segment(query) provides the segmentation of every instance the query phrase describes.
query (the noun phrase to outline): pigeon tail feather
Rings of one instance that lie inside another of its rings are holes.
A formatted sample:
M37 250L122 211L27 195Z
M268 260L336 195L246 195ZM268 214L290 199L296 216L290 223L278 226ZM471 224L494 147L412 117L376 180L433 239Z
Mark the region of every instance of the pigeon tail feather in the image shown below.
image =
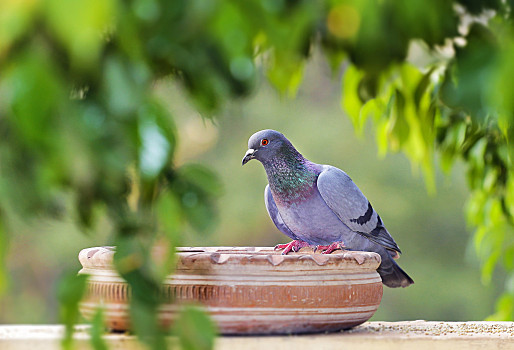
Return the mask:
M391 257L388 260L393 264L387 263L382 263L377 270L380 275L382 279L383 284L391 288L406 287L414 283L411 277L402 269L399 266Z

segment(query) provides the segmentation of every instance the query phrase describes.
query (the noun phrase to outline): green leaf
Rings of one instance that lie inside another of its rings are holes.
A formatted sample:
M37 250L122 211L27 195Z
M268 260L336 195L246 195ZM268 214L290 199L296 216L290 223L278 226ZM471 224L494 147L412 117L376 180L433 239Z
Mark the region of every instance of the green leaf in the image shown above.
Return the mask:
M305 65L302 58L288 52L276 51L275 50L273 63L267 72L268 78L275 87L282 93L291 98L295 97L303 78L304 67Z
M5 221L4 223L5 217L0 213L0 299L7 290L8 283L9 279L9 274L8 274L6 261L8 248L8 235L5 229Z
M361 115L361 109L363 105L363 101L360 99L358 91L360 81L362 80L364 73L360 71L353 65L349 65L345 72L343 82L343 91L341 103L342 108L349 116L358 135L362 135L363 128L366 121L367 114Z
M503 262L504 266L507 271L514 271L514 244L510 244L512 245L506 247L504 250L503 258ZM512 278L514 275L513 273L511 277L511 282L512 286L511 287L511 291L514 292L514 278Z
M453 128L453 132L451 136L453 139L453 145L454 149L459 150L462 146L464 143L466 136L467 125L463 122L457 124L457 126Z
M490 107L487 103L490 95L490 90L495 90L493 85L494 71L497 64L498 52L498 46L497 39L490 29L479 23L475 23L470 26L469 33L466 38L467 44L461 48L457 48L455 57L453 63L447 68L445 78L441 90L441 97L443 102L449 107L458 110L463 110L470 114L475 121L479 122L484 120L491 112Z
M13 111L10 120L16 133L27 146L44 151L56 151L51 147L57 147L49 135L59 137L52 128L56 126L51 124L57 123L57 118L65 96L64 90L55 68L45 56L36 57L27 53L18 58L17 63L5 71L1 86L8 91L6 103Z
M406 98L400 90L396 89L395 90L391 98L394 102L391 115L390 116L390 120L392 124L392 128L390 136L390 144L393 151L399 151L404 146L412 132L412 125L409 125L406 116L406 106L407 102ZM413 136L411 144L414 148L409 149L408 152L415 155L413 160L418 162L420 152L421 152L419 144L419 138ZM413 120L414 123L417 123L417 120Z
M123 57L112 55L105 60L103 69L105 70L104 76L103 87L107 105L111 113L122 118L127 119L133 116L142 102L144 94L142 89L146 84L148 78L146 68L141 65L130 65Z
M498 300L496 304L496 313L486 318L487 321L512 321L514 318L514 293L504 293Z
M148 228L141 227L137 226L125 228L116 241L117 250L114 256L114 261L116 269L129 285L131 298L130 301L130 318L133 329L140 339L152 349L166 349L165 331L161 326L158 316L158 308L161 302L161 281L150 257L151 247L152 240L144 241L142 235Z
M170 190L178 195L183 212L189 224L196 230L200 232L211 232L217 219L217 212L214 203L214 197L220 195L222 191L222 186L216 175L211 171L201 165L193 164L187 164L175 171L168 171L167 177L169 182L168 185Z
M333 50L329 48L325 47L324 52L328 60L329 64L331 68L332 76L334 76L338 73L343 62L347 57L347 56L346 52L339 50Z
M76 275L76 273L70 273L59 280L58 291L58 298L60 306L60 320L65 326L65 334L62 343L64 349L73 349L73 338L74 326L78 321L80 316L79 307L79 303L83 297L86 289L87 275Z
M171 146L163 131L154 121L146 119L141 121L139 127L141 142L139 153L139 164L142 176L146 180L153 180L168 166L170 159Z
M487 145L487 140L484 138L480 138L471 149L469 153L469 156L471 164L476 167L478 171L482 171L484 167L485 163L484 162L484 157Z
M387 154L388 146L390 123L388 119L383 118L383 119L377 122L375 127L376 129L376 135L378 151L378 155L382 157L383 157Z
M455 161L455 156L456 156L454 152L447 150L442 150L441 153L441 160L440 158L441 167L443 171L446 175L449 175L452 167Z
M508 176L509 180L508 179L505 191L505 206L508 211L509 215L514 218L514 171L511 171Z
M106 333L104 324L105 324L103 309L102 308L98 308L95 313L93 318L91 322L92 325L91 330L91 343L92 347L96 350L108 350L108 346L102 336Z
M145 113L149 116L155 118L155 122L162 131L168 142L169 146L168 156L171 160L173 157L176 149L177 139L177 131L175 123L172 116L168 110L163 106L161 101L154 99L146 104Z
M214 348L214 343L217 333L217 329L215 324L205 312L196 307L189 306L182 309L175 322L173 328L173 334L178 337L182 350L209 350Z
M6 53L16 40L23 36L25 32L32 28L35 23L34 18L39 8L40 3L36 1L2 1L0 4L0 28L0 57Z
M191 184L192 184L203 191L207 194L214 197L220 196L223 192L223 185L217 174L212 171L208 168L200 164L193 164L189 163L179 168L178 173Z
M436 67L432 67L428 72L424 74L422 78L419 82L414 92L414 102L417 110L419 110L423 96L428 92L430 92L430 89L428 89L430 85L432 77L432 75Z
M158 219L162 226L162 228L168 238L177 245L180 245L180 238L181 226L183 221L181 204L175 193L165 189L160 195L156 204L156 210Z
M182 234L184 225L184 213L179 199L178 199L176 194L166 189L159 197L156 204L156 208L157 218L160 224L160 230L166 238L168 244L167 247L167 252L164 258L160 273L162 278L171 273L175 265L176 258L175 247L182 245L183 236Z
M494 168L487 168L485 172L485 176L483 180L483 189L488 192L492 192L493 191L496 184L498 178L498 174L496 169Z
M97 67L95 65L99 58L102 47L107 43L106 37L107 33L115 28L117 12L117 0L77 0L73 1L59 0L49 0L44 3L46 23L53 33L66 47L73 63L77 66L91 69Z
M131 323L140 340L147 344L152 350L163 350L167 349L166 334L159 323L157 305L149 304L143 301L141 297L134 296L130 304L130 309Z
M484 243L487 233L488 235L488 229L484 226L479 226L475 232L473 238L475 251L480 258L484 255L483 251L486 249L484 249L485 245Z
M200 200L198 194L192 191L186 191L182 197L182 202L184 206L184 211L189 224L198 232L209 233L213 230L217 217L217 213L214 207L214 204L207 200Z
M494 250L485 260L485 261L482 267L482 272L481 276L483 284L489 284L491 280L494 270L500 257L500 251L496 250Z

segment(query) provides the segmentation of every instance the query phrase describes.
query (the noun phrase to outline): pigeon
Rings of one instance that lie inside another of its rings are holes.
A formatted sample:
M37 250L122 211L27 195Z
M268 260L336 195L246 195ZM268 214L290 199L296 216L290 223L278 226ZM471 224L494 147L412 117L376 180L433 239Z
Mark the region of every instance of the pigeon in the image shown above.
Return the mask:
M398 266L394 259L398 258L401 250L385 227L382 220L363 193L345 172L333 166L313 163L302 156L282 133L270 129L257 132L251 136L248 142L248 149L242 161L242 166L254 158L261 162L267 174L268 184L265 188L264 195L266 208L271 219L279 230L293 240L289 244L278 244L274 249L282 249L284 254L309 246L325 254L329 254L336 250L351 250L377 252L381 257L381 263L377 270L385 285L392 288L409 286L415 282Z

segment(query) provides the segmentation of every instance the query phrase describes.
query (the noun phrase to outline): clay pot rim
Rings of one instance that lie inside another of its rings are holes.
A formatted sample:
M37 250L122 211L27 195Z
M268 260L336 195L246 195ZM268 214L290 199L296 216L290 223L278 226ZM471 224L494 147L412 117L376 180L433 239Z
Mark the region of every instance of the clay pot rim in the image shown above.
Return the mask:
M202 263L214 266L221 265L232 266L242 264L253 264L275 266L287 266L297 264L299 260L304 264L313 268L329 266L338 268L361 269L377 269L381 262L380 255L373 252L351 251L337 251L330 254L322 254L314 251L310 248L304 248L299 252L292 252L287 255L281 255L281 251L276 251L271 247L245 247L214 246L210 247L176 247L179 266ZM79 260L83 268L94 269L112 269L116 247L110 246L84 248L79 254Z

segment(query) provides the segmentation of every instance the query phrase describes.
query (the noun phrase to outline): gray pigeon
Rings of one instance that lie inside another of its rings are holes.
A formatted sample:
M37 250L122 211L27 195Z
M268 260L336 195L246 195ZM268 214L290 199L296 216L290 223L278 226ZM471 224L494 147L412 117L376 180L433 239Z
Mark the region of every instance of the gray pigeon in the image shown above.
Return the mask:
M242 161L243 165L252 159L258 159L264 166L269 182L265 189L265 204L270 217L278 229L294 240L287 244L276 245L276 249L284 249L282 254L286 254L292 250L296 251L306 246L312 246L326 254L338 249L342 249L377 252L382 260L378 270L384 284L389 287L406 287L415 282L393 261L401 252L398 246L385 227L380 217L360 190L345 172L333 166L316 164L304 158L284 135L274 130L262 130L251 136L248 142L248 149Z

